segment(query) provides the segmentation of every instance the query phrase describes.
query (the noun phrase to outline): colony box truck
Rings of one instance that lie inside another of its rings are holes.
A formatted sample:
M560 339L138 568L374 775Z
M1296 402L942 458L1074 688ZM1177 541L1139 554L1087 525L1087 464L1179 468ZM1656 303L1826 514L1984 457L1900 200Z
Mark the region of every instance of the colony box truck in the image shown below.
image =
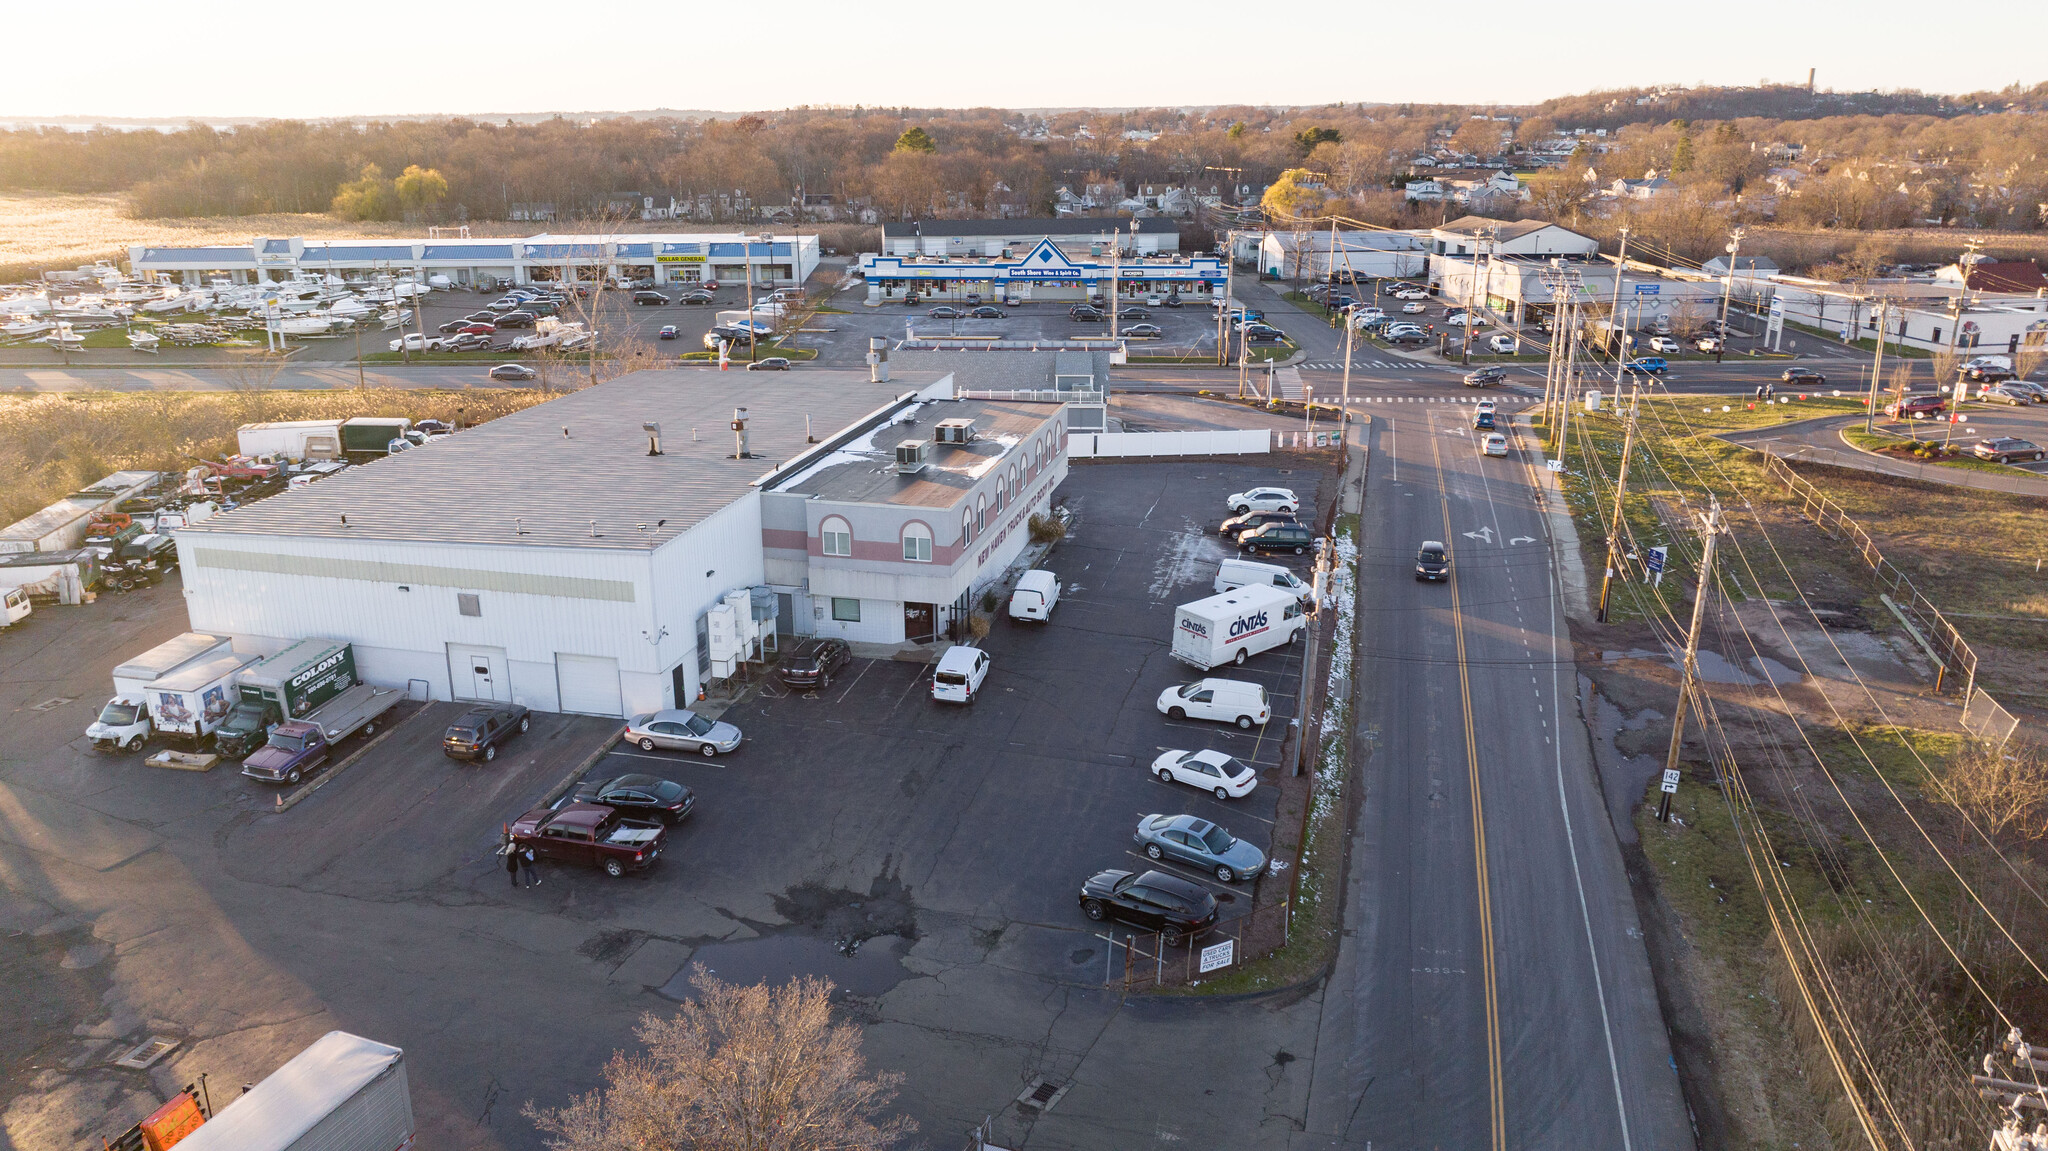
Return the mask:
M153 683L192 663L232 651L227 637L187 632L122 663L112 671L114 696L104 705L98 719L85 731L97 750L138 750L146 743L153 729L147 703L147 691Z
M187 1151L404 1151L414 1145L415 1129L402 1050L340 1031L331 1031L227 1105L177 1143Z
M1270 585L1247 585L1176 608L1171 655L1205 671L1230 663L1242 664L1252 655L1295 642L1306 625L1302 605L1292 593Z
M239 678L238 696L227 718L215 733L216 749L223 756L240 757L262 745L272 727L286 719L300 719L356 682L356 668L350 643L310 638L292 644L242 672Z

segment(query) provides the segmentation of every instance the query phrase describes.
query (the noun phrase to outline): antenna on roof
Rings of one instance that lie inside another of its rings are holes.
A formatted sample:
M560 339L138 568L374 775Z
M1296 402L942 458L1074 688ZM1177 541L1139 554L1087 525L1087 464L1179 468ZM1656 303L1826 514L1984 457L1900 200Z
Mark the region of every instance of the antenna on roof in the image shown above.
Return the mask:
M595 530L596 521L592 519L588 521L589 527L589 533L592 538L599 538L600 533Z
M514 517L514 521L515 535L521 535L528 534L523 527L523 517Z

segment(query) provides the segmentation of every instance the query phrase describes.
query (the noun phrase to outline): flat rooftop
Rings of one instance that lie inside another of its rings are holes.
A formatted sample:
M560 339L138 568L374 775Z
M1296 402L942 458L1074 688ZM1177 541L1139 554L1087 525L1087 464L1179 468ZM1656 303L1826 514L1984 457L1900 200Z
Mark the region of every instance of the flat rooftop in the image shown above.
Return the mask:
M1025 441L1055 419L1064 408L1060 404L975 400L939 400L909 402L872 428L789 476L771 483L765 491L845 502L945 508L959 504L1013 446ZM928 467L908 476L897 471L896 446L907 439L932 443ZM965 444L934 442L936 426L943 420L973 419L976 439Z
M459 432L452 437L328 477L297 491L285 492L181 530L189 535L305 537L635 550L656 548L743 496L757 480L812 447L806 432L821 440L944 378L944 373L903 371L888 383L871 382L864 370L770 373L656 370L634 373ZM736 406L748 408L749 459L734 459L735 434L729 426ZM664 455L649 456L644 421L661 424Z

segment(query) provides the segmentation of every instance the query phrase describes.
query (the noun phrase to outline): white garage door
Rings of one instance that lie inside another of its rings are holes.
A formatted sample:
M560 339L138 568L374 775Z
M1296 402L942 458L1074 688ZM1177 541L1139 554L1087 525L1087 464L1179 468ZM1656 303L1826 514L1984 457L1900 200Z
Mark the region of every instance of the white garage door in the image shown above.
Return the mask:
M614 658L561 654L556 655L560 708L565 712L617 717L622 715L622 697L617 663Z

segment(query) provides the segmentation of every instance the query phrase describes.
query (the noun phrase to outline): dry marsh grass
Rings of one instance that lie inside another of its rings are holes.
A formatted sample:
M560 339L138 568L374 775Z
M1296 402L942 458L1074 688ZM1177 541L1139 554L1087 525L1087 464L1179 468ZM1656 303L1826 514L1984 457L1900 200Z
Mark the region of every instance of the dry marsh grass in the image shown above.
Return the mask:
M539 389L379 390L338 392L274 391L192 392L78 392L32 395L0 395L0 523L11 523L113 471L128 469L178 471L235 449L235 431L242 423L378 415L436 418L472 425L549 400L553 394Z

